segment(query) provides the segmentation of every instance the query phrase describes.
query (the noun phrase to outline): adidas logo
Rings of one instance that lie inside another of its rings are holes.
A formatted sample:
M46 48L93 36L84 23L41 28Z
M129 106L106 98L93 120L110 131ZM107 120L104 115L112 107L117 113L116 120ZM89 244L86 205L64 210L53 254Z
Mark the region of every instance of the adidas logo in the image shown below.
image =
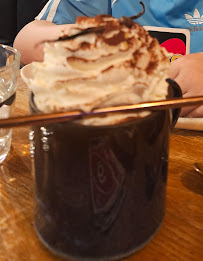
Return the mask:
M185 14L185 16L187 20L189 23L194 25L201 24L203 23L203 14L201 17L199 12L196 8L194 11L193 18L191 15L187 14Z

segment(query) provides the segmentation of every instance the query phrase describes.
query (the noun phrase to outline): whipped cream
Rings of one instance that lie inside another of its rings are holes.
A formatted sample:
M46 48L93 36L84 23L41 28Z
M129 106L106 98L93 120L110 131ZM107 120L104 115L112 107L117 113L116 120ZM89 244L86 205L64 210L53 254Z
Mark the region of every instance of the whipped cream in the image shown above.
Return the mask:
M71 40L56 41L54 44L46 43L44 50L44 62L32 62L33 78L28 85L34 94L34 100L36 105L39 110L46 113L60 111L70 111L75 110L90 111L95 108L131 104L147 101L160 100L165 99L168 93L167 72L170 64L166 50L160 46L157 40L151 37L145 29L135 22L131 25L122 23L117 19L107 15L100 15L93 18L85 17L78 17L76 21L76 27L70 31L70 36L90 27L104 26L104 30L98 33L90 33L79 36Z

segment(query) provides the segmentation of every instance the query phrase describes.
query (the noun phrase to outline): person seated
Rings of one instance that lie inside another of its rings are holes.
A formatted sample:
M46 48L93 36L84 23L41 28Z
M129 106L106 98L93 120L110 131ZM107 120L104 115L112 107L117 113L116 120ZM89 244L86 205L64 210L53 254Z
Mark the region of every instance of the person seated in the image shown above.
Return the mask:
M82 1L58 0L50 0L45 6L35 20L25 26L18 34L13 45L21 52L22 57L21 64L27 64L33 61L43 61L43 52L44 42L57 39L63 31L67 34L74 25L75 20L77 16L94 16L101 13L106 14L110 14L118 18L124 15L129 16L137 14L145 4L145 13L136 21L144 26L152 26L162 28L162 32L167 27L167 33L170 25L174 29L183 29L190 37L190 52L193 54L188 54L184 51L180 58L171 62L171 67L169 71L169 76L179 84L183 93L183 97L199 96L203 96L203 70L202 66L203 62L203 47L201 43L203 39L203 35L202 31L196 31L190 34L188 25L188 21L192 21L190 17L199 17L200 14L198 10L202 10L201 0L193 1L189 2L186 0L187 5L183 3L184 1L175 0L167 3L161 8L158 0L154 0L144 1L144 5L139 3L139 1L126 0L116 1L104 0L90 1L86 0ZM197 106L195 107L188 107L180 111L182 116L193 117L203 117L203 106ZM177 17L177 7L180 12ZM174 41L167 41L169 42L174 44Z

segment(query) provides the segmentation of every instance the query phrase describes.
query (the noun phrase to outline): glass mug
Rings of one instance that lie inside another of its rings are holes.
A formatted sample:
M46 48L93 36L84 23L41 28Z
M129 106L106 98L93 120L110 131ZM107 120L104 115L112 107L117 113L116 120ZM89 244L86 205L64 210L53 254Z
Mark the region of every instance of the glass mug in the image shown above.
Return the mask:
M180 110L175 109L172 121L169 110L153 112L147 117L117 124L108 126L84 126L74 122L56 123L41 127L33 126L30 133L31 151L34 162L35 190L35 212L34 221L36 232L43 243L52 251L61 256L78 260L113 260L125 257L135 252L144 246L156 234L162 223L164 217L168 161L168 144L171 125L176 123ZM30 104L32 113L40 112L36 109L32 96ZM181 92L178 88L178 96L181 96Z
M20 64L20 53L15 49L9 46L4 45L0 45L0 119L4 119L13 116L14 111L15 107L15 100L17 83L18 75ZM10 149L12 136L12 129L6 128L8 129L0 129L0 163L4 161Z

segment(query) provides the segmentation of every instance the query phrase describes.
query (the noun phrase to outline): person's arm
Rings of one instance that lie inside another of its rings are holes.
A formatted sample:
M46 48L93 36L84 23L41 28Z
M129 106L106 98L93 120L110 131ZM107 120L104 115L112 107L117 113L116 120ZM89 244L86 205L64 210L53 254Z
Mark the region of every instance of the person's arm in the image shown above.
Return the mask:
M42 61L43 59L43 52L44 42L57 39L62 33L63 30L66 33L70 32L68 31L75 25L69 24L57 25L53 23L47 21L41 20L36 20L31 22L24 27L22 29L17 35L14 42L14 47L20 51L21 55L21 64L24 65L29 63L33 61Z
M186 55L176 60L171 63L171 67L169 72L169 76L177 82L181 88L183 93L183 97L202 96L203 96L203 53L194 53L196 54L192 54ZM196 106L194 107L186 107L181 110L181 116L192 117L203 117L203 106Z

